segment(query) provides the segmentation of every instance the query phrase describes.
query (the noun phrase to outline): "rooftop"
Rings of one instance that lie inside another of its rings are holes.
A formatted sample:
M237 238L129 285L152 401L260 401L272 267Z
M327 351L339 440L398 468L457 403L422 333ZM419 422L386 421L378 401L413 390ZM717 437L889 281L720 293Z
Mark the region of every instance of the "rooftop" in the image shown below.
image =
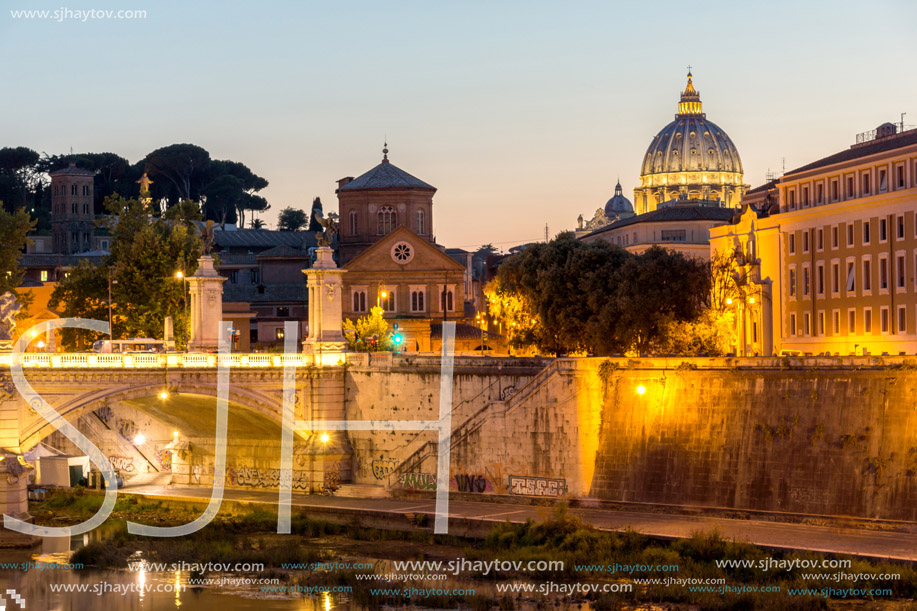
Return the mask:
M354 179L345 182L339 187L340 191L368 189L386 189L390 188L436 190L433 186L421 180L390 163L386 156L381 163L365 173Z
M662 204L655 210L642 214L622 219L586 235L595 235L632 225L649 222L673 222L712 221L729 222L736 213L738 209L722 207L719 203L702 200L673 200Z
M304 231L281 231L261 229L238 229L231 231L218 230L214 231L214 244L220 248L249 248L263 250L279 246L285 246L297 249L317 246L314 232Z
M912 129L897 134L854 145L850 148L797 168L785 174L784 178L791 175L869 156L907 146L917 144L917 129Z

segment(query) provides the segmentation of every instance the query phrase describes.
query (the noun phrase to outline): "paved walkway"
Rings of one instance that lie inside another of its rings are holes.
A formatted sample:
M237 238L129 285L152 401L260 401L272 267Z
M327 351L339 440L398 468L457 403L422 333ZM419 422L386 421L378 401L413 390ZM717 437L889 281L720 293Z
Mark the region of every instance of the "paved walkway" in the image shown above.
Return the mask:
M575 508L569 510L597 528L605 530L622 530L629 527L648 535L667 538L689 537L696 531L708 532L715 529L723 536L773 548L800 549L830 553L839 553L917 562L917 534L900 533L777 522L600 509ZM364 513L368 516L422 513L432 516L435 512L434 500L366 499L293 494L291 503L294 507L307 508L324 513L343 511L350 513ZM543 517L547 508L538 506L452 500L449 507L450 517L497 523L506 521L519 522ZM211 491L207 488L147 485L121 489L121 494L135 494L150 498L167 497L177 500L208 499ZM277 492L258 490L247 491L234 489L225 491L224 500L277 505Z

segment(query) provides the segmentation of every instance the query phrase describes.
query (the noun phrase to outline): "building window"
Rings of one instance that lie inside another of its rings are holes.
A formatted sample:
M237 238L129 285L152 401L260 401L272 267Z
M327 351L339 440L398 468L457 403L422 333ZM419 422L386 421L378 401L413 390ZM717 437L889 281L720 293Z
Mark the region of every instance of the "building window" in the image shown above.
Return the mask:
M854 226L852 222L847 224L847 246L851 248L854 244Z
M889 331L889 312L888 307L884 306L880 308L880 332L886 335Z
M282 318L289 317L290 313L289 307L284 306L276 308L276 316Z
M356 210L351 210L349 213L349 235L354 236L358 234L357 214Z
M790 209L795 209L796 205L796 203L795 190L790 190L789 193L789 205Z
M906 306L898 306L897 327L897 332L900 334L906 334L907 330L906 311Z
M424 234L425 221L424 216L424 210L420 209L416 211L416 230L419 236Z
M419 288L413 288L411 291L411 312L425 312L425 289Z
M817 334L823 337L826 333L826 317L824 311L818 311L818 325Z
M870 244L871 237L870 230L870 222L865 220L862 224L863 228L863 244L866 245Z
M354 290L352 295L353 299L353 311L358 313L367 312L366 299L366 290Z
M871 325L871 312L872 314L871 308L864 308L864 326L863 330L864 334L868 334L872 332Z
M837 180L831 180L831 197L832 201L838 201L839 197L838 182Z
M887 231L887 219L883 218L879 222L879 236L880 242L886 242L888 238Z
M856 331L856 309L848 309L848 327L847 331L848 335L855 335Z
M89 196L90 192L89 187L88 185L83 187L83 195L85 196Z
M850 293L855 291L855 262L851 260L847 262L846 292Z
M40 279L43 283L48 281L49 274L47 270L41 270L40 273Z
M833 295L837 295L839 292L839 262L832 262L831 266L832 270L831 291Z
M234 284L238 283L238 270L231 270L229 273L229 279L230 283Z
M900 165L896 167L896 182L897 188L905 188L905 169L904 165Z
M809 241L809 232L807 229L802 235L803 253L808 253L810 248Z
M71 214L77 214L78 212L78 204L76 203L72 203L71 206Z
M861 179L862 195L870 195L870 173L866 172L862 174Z
M905 233L905 220L903 214L896 217L897 237L899 239L904 239Z
M441 289L440 296L440 305L441 311L449 312L454 311L454 289L450 286L446 286Z
M887 257L879 257L879 289L887 291L888 289L888 261Z
M397 212L390 206L385 206L380 209L378 213L378 235L385 235L391 232L397 225Z
M381 306L385 312L395 312L396 308L396 294L395 290L390 288L385 289L386 296L381 298Z
M256 285L260 282L260 269L250 269L250 278L251 284Z
M884 168L879 170L879 192L885 192L887 189L887 172Z
M853 176L849 176L847 179L847 187L846 198L851 199L855 197L855 182Z
M673 230L661 230L660 235L662 241L669 241L684 242L687 238L685 229L677 229Z
M797 328L797 317L795 313L791 313L790 316L790 336L796 336L798 331Z
M871 259L867 258L863 261L862 287L864 294L870 292L871 292Z
M824 233L823 229L817 229L817 242L816 247L818 251L824 251Z
M795 254L795 233L790 233L789 236L789 240L788 244L789 252L791 255Z
M817 266L817 294L821 296L825 295L825 281L824 266L820 262Z
M822 204L824 199L824 184L819 182L816 186L816 204Z
M810 187L807 186L803 187L803 205L808 208L809 202L809 188Z
M839 232L837 226L832 226L832 249L837 249L839 246Z
M275 329L275 340L283 340L285 337L284 327L280 327Z
M833 314L832 318L833 322L832 335L840 335L840 310L833 310L832 314Z
M89 212L89 205L88 203L84 203L83 206L83 212L84 214L88 214Z
M896 257L896 287L900 289L906 288L906 263L904 254L898 254Z
M76 196L77 194L77 187L74 183L74 185L71 185L71 194L72 196Z
M788 275L788 292L790 298L796 298L796 271L794 267L790 267Z
M803 317L804 321L804 327L803 332L804 336L809 336L811 333L811 318L810 313L806 312Z
M808 266L803 266L803 296L808 297L810 293L810 270Z

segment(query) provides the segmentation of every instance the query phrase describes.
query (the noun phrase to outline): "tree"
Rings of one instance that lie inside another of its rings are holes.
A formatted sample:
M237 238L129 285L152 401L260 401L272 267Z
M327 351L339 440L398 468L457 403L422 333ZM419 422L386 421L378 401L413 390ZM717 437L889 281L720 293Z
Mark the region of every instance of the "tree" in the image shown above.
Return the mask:
M309 224L308 231L321 232L322 228L316 219L316 212L319 216L323 216L323 206L319 197L315 197L313 201L309 219Z
M309 220L303 210L290 207L287 207L280 212L278 219L278 230L283 231L297 231L301 230L309 224Z
M5 147L0 150L0 201L4 201L7 211L11 212L21 207L31 208L35 206L35 195L41 186L40 174L37 170L37 165L40 157L37 152L26 147Z
M0 205L0 296L10 292L16 293L16 289L21 283L25 272L19 266L19 258L29 241L27 235L35 226L35 222L23 207L13 213L9 213Z
M154 178L158 176L163 178L175 189L168 197L170 203L186 199L199 199L197 189L193 189L193 179L203 176L211 162L210 153L203 148L192 144L175 144L152 151L145 159L145 165L150 176Z
M252 229L262 229L266 226L265 222L261 219L259 218L255 218L251 221L250 225Z
M172 316L176 330L185 328L183 284L174 277L178 270L189 276L194 272L202 252L202 240L193 222L200 220L197 203L189 201L180 202L160 216L155 216L141 201L112 198L106 201L110 214L103 222L113 234L111 253L98 265L85 264L77 268L56 287L49 304L53 308L63 307L63 316L86 316L98 319L107 319L109 273L112 279L113 337L162 337L165 316ZM63 335L63 343L70 349L85 348L101 336L92 332L80 330L68 330ZM180 347L185 338L180 332L176 337Z
M245 210L262 211L269 209L267 200L255 194L268 186L268 181L251 171L245 164L227 160L214 160L210 164L206 173L206 183L201 192L206 198L204 209L206 219L218 221L237 222L241 228L245 226Z
M373 307L368 315L360 318L354 323L351 319L346 319L343 324L343 331L348 343L349 350L361 352L390 351L394 350L394 346L387 321L385 321L383 308Z

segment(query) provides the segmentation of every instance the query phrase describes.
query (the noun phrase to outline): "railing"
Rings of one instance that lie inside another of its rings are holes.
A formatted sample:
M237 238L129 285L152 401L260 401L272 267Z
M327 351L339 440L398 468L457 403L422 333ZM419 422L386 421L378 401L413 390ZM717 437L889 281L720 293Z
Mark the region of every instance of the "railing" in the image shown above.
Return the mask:
M218 361L234 368L280 368L287 364L305 367L317 365L328 366L337 366L343 364L345 357L344 353L323 352L319 360L313 354L237 353L222 356L211 353L132 353L128 354L96 353L22 353L16 356L24 368L123 368L144 369L173 367L196 368L216 368ZM12 366L13 354L0 354L0 366Z

